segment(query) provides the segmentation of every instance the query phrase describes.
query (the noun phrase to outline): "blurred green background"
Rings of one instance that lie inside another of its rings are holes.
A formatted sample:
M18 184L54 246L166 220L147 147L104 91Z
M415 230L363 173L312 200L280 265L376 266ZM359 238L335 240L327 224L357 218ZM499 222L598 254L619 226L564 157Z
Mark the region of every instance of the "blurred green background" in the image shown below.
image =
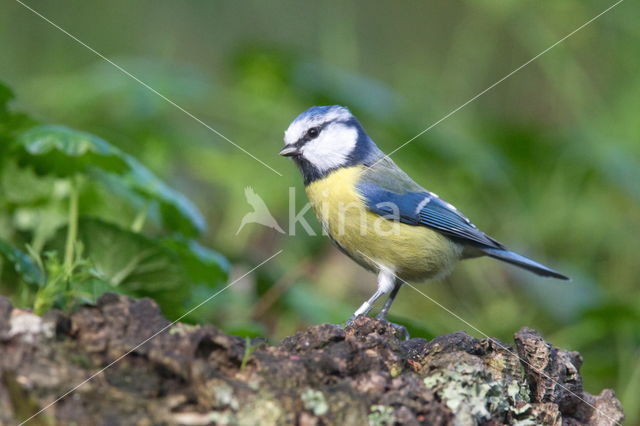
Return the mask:
M204 306L205 320L240 335L263 335L275 340L313 323L344 321L374 289L375 279L333 248L323 236L308 236L299 226L294 237L257 225L248 225L235 235L243 215L252 210L245 200L244 187L252 186L288 232L289 187L295 187L295 204L300 208L307 203L295 165L277 156L284 130L297 114L315 104L340 104L350 107L382 150L391 151L612 4L600 1L453 1L392 3L376 1L280 2L126 1L30 1L32 7L280 172L280 177L16 2L3 0L0 18L0 79L14 89L18 97L13 106L44 122L63 124L96 134L134 156L196 203L209 226L200 241L230 259L232 281L281 248L282 254ZM449 278L419 288L485 333L508 342L522 325L536 328L558 347L580 351L586 360L582 370L588 392L611 386L623 402L630 425L640 420L640 298L639 283L640 223L640 47L639 4L626 1L396 153L392 158L422 185L456 205L484 231L510 246L573 277L570 283L545 280L491 260L464 261ZM408 325L414 336L427 337L460 330L479 335L439 307L405 287L392 310L394 320ZM207 296L194 288L194 301ZM319 230L311 211L305 217Z

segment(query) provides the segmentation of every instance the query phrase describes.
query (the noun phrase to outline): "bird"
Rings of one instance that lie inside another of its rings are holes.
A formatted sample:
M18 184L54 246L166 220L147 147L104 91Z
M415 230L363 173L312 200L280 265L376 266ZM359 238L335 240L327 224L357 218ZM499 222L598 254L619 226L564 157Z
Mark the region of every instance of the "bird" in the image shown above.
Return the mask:
M419 185L390 158L380 150L348 108L337 105L312 107L296 116L284 133L284 147L278 154L292 159L302 174L306 194L324 230L339 249L361 266L377 275L377 290L353 314L350 321L359 316L369 314L377 300L387 294L386 300L376 318L385 320L396 296L404 283L442 278L449 274L459 260L487 256L519 267L544 277L569 280L567 276L511 250L501 243L481 231L451 204Z
M246 214L242 218L241 223L236 233L237 236L247 223L257 223L271 228L281 233L284 233L284 231L277 222L260 196L255 191L252 187L249 186L245 188L245 197L247 202L253 207L253 211Z

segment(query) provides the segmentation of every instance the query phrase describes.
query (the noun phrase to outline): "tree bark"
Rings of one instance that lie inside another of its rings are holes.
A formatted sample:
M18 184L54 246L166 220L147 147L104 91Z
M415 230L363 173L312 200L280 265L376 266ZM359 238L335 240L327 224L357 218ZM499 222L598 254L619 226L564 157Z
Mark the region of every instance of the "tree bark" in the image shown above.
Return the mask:
M399 340L388 322L362 317L345 328L326 324L314 326L283 340L278 346L269 346L259 339L251 341L226 335L212 326L170 325L153 301L107 294L94 306L84 306L68 316L53 310L42 317L12 307L6 298L0 298L0 424L13 425L25 420L112 362L118 361L26 423L33 425L71 424L82 425L206 425L210 424L389 425L450 425L497 424L613 425L623 420L622 407L611 389L594 396L583 391L579 369L582 362L580 354L557 349L532 330L524 328L515 334L515 348L493 339L476 339L460 331L428 341L418 338ZM169 325L167 329L143 344L138 345Z

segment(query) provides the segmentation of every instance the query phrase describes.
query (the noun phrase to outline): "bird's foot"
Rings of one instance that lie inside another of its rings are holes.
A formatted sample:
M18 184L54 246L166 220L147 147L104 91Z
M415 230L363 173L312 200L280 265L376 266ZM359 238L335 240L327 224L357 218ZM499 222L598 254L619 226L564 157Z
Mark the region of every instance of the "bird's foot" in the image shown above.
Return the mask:
M343 326L343 328L345 328L353 325L354 321L360 316L354 314L349 318Z
M394 330L395 332L396 337L397 337L402 340L408 340L410 339L410 335L406 327L402 326L402 325L390 322L388 322Z
M394 330L395 336L402 340L410 340L410 335L407 329L403 326L399 324L394 323L387 320L385 315L378 314L375 318L378 320L383 321L390 325ZM342 328L345 328L353 325L354 321L362 315L354 315L348 319Z
M387 320L387 312L381 311L376 317L376 319L387 322L394 328L396 336L403 340L407 340L411 338L410 337L408 330L403 326L399 324L394 323Z

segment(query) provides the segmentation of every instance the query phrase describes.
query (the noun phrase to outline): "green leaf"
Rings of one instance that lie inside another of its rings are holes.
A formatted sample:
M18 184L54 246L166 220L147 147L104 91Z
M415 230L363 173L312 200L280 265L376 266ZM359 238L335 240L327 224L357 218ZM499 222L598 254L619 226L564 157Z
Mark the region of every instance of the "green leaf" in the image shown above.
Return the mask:
M8 107L9 102L15 97L11 89L1 83L0 84L0 155L4 155L4 151L8 145L7 141L12 139L15 132L33 125L35 123L29 117L24 114L12 112Z
M6 110L8 102L14 98L14 94L12 90L4 84L0 83L0 110Z
M39 286L43 284L45 280L44 274L38 267L34 261L28 256L19 250L13 247L4 241L0 240L0 253L6 260L12 264L14 269L24 281L30 284L34 284Z
M89 259L98 276L108 282L115 287L122 286L133 292L142 291L157 291L174 289L179 287L185 283L185 275L182 270L178 256L157 242L147 237L97 219L84 218L79 222L78 236L84 247L84 256ZM61 234L57 240L63 239ZM65 230L60 230L63 235Z
M11 203L22 204L29 204L50 199L53 191L55 182L53 178L38 176L34 173L32 169L19 167L15 162L8 162L0 171L0 197Z
M100 279L95 278L82 282L74 282L71 290L74 297L79 299L79 303L86 304L95 305L98 299L105 293L110 292L114 292L114 288L107 282Z
M205 285L209 288L218 287L226 278L226 261L218 254L195 243L170 240L158 241L95 218L84 218L79 221L78 237L83 247L83 255L91 265L96 279L109 283L110 287L98 285L86 290L84 296L90 299L97 297L107 289L139 297L151 297L159 303L167 315L175 317L183 313L191 300L192 290L200 285ZM51 248L60 252L64 245L65 229L59 229Z
M165 239L162 244L178 255L190 281L195 284L205 285L210 288L215 288L221 281L226 281L229 269L229 263L222 255L192 240L187 241L172 239Z
M134 158L127 155L126 160L129 167L129 172L123 177L126 185L134 191L139 194L150 200L154 200L158 202L163 223L165 227L179 232L187 236L192 237L197 236L205 230L206 224L204 219L198 209L182 194L172 189Z
M116 173L124 173L128 167L123 153L118 149L107 142L93 135L61 126L45 125L47 126L36 126L24 132L18 137L14 147L21 163L32 165L38 174L52 174L62 177L69 177L79 173L84 174L91 168L97 168Z
M205 228L205 221L196 207L183 195L173 190L138 161L102 139L88 133L74 130L63 126L36 126L20 135L14 145L20 164L31 166L39 174L69 177L78 174L83 174L94 178L110 186L116 186L121 189L125 188L141 196L147 201L158 203L162 223L166 228L189 237L198 236Z

